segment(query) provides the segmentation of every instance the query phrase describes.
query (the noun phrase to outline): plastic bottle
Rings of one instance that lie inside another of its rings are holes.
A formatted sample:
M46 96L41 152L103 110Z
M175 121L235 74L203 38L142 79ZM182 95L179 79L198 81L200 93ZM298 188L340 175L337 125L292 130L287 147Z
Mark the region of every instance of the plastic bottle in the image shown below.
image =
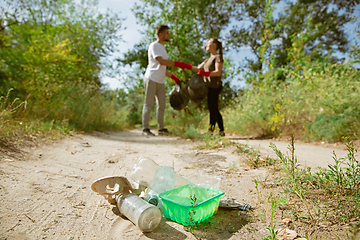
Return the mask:
M116 198L117 205L120 212L135 224L141 231L146 232L150 232L154 230L159 224L161 220L161 213L159 209L153 205L148 203L135 194L133 193L127 193L129 194L119 195Z
M162 207L161 199L157 196L162 192L176 188L190 183L190 182L175 172L173 168L168 166L160 166L151 159L150 158L140 157L138 161L131 172L130 176L134 181L147 187L144 199L148 202L160 208Z
M160 167L157 163L155 163L152 159L144 157L140 157L134 167L130 175L130 176L136 183L149 187L151 182L153 179L157 171Z
M162 166L160 167L159 167L154 177L149 186L145 192L145 195L144 199L160 208L162 207L162 203L160 198L157 196L161 193L165 191L171 190L178 187L189 184L190 182L175 172L174 169L168 166Z

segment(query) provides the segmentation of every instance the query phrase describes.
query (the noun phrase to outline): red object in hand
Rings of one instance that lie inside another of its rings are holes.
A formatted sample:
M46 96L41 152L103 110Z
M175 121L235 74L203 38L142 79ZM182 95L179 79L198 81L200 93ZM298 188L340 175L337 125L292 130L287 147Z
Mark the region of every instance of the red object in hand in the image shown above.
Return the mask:
M211 73L212 72L206 72L202 70L199 70L197 74L201 76L204 76L209 77Z
M173 73L170 78L174 80L177 85L179 81L179 80Z
M182 69L185 69L192 70L192 65L190 64L184 63L186 62L181 62L175 61L174 63L174 67L178 67Z

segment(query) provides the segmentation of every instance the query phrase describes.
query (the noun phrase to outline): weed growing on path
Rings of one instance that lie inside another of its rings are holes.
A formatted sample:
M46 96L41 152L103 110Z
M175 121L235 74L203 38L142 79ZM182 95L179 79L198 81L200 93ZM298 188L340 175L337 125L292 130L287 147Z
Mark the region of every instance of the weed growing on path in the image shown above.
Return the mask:
M186 231L192 233L194 233L195 228L197 224L193 219L193 218L196 213L195 209L196 203L197 198L196 198L195 194L190 196L191 204L192 209L189 211L188 215L188 219L189 221L187 226L186 227Z
M206 145L199 148L206 149L214 149L228 146L236 144L229 139L229 138L218 136L220 135L212 135L206 134L202 136L202 140L203 140L205 144Z
M296 221L296 225L303 231L303 235L311 237L313 239L328 239L329 234L333 236L339 235L339 239L351 239L355 239L359 235L360 211L360 163L356 158L356 150L353 143L346 139L348 153L346 157L338 158L334 152L333 160L336 162L330 165L327 169L320 168L315 172L308 167L307 169L301 169L298 164L295 154L294 138L292 137L291 141L288 147L290 154L286 155L280 152L274 144L270 145L279 158L283 169L286 174L280 181L285 191L289 193L289 203L285 212L282 210L282 215L289 215ZM329 232L320 229L330 225L333 230ZM293 199L291 193L295 193L298 198ZM268 229L271 233L271 221ZM300 205L304 206L305 208L298 207ZM304 227L299 227L304 223Z
M261 158L260 151L253 148L245 144L238 143L237 145L236 143L237 150L236 150L238 154L243 154L247 156L248 162L252 167L257 168L263 166L270 166L275 164L276 161L277 160L269 157L263 158L262 156Z
M278 231L274 229L276 228L277 224L274 220L275 213L278 208L280 204L284 203L288 202L287 201L279 196L275 197L272 192L271 192L268 198L268 201L271 202L271 213L269 226L266 228L269 230L270 234L271 235L263 239L266 240L275 240L277 239L276 236L278 232Z
M351 196L359 199L360 193L360 161L355 158L355 153L357 152L354 148L354 144L348 139L346 139L346 145L348 153L346 158L338 158L334 152L333 152L334 165L329 164L329 169L322 169L322 172L318 174L323 187L331 193Z
M288 147L288 149L290 152L290 156L286 155L283 155L281 151L277 149L276 145L270 142L270 146L275 152L279 158L284 170L288 173L288 176L291 184L292 190L301 200L305 206L309 215L312 221L314 219L310 210L309 205L306 200L304 196L304 193L303 188L301 184L299 173L299 166L297 162L297 158L294 153L295 151L294 140L294 136L291 136L291 141Z

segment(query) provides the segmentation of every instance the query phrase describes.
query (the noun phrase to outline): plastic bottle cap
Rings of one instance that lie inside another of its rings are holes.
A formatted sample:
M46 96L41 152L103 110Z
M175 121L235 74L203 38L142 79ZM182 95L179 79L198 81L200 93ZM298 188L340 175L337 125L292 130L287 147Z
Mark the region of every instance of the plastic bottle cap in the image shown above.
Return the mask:
M156 206L158 205L159 201L157 196L153 196L149 198L148 202L153 205Z

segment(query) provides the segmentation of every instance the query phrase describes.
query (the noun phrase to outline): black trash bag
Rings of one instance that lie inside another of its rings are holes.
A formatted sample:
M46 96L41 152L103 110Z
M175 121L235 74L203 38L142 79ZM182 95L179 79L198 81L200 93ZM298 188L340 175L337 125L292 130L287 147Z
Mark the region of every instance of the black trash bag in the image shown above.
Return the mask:
M199 75L195 75L191 77L187 84L186 88L187 90L187 94L188 98L197 104L199 104L202 100L206 98L208 93L208 87L206 82L204 82L203 77Z
M170 93L170 104L172 108L179 111L185 109L189 101L189 100L186 96L186 92L185 94L186 89L185 88L181 88L179 85L175 85L171 92Z

